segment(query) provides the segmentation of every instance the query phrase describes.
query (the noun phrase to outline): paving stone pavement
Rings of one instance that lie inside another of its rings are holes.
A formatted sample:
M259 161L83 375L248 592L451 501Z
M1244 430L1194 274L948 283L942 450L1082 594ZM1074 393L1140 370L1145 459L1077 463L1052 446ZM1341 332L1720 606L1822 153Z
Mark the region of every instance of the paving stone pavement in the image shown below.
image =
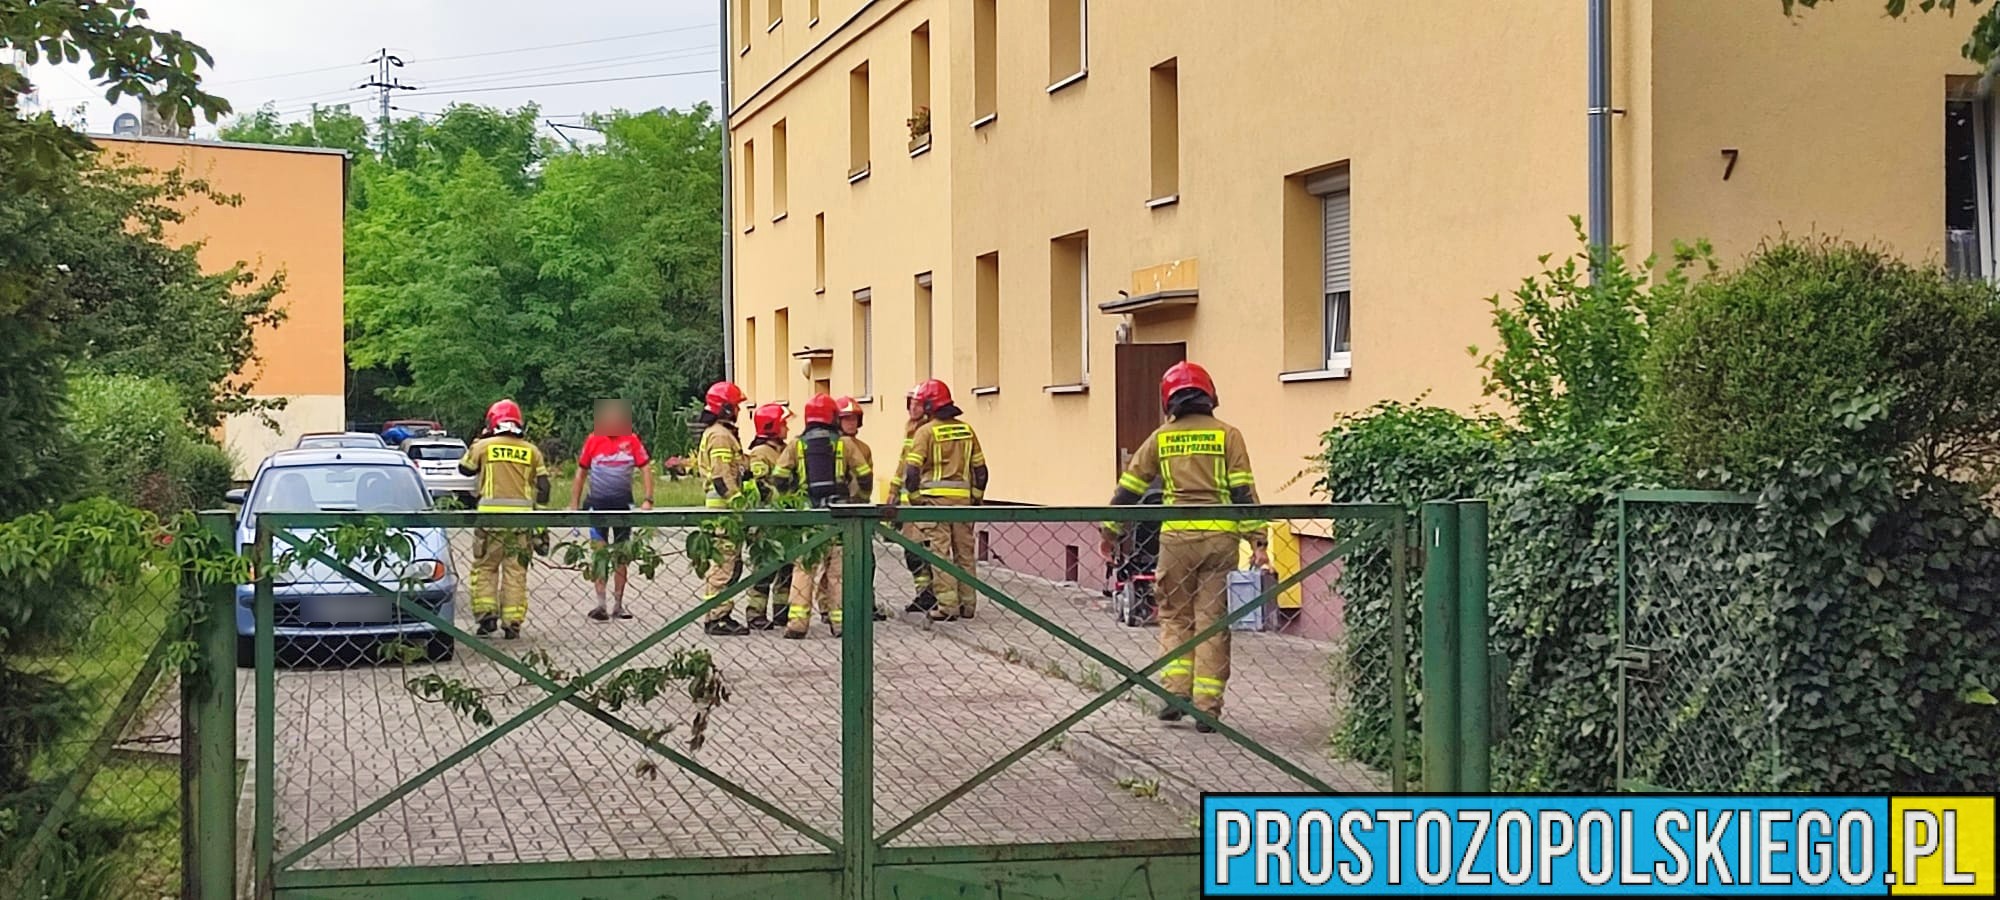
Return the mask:
M822 846L573 709L558 705L307 856L304 868L451 864L822 852ZM1074 649L989 601L975 620L934 626L901 613L878 625L876 653L876 829L884 832L1080 707L1117 678L1091 672ZM1113 702L892 841L897 846L1158 838L1191 835L1190 790L1299 790L1302 784L1221 737L1156 722L1140 702ZM420 701L404 682L431 673L485 688L495 720L504 721L544 695L463 646L452 662L285 668L275 677L277 851L283 855L464 746L486 730L442 705ZM838 836L840 805L839 645L817 621L809 641L785 641L773 631L720 639L688 627L637 658L632 665L657 664L678 648L708 647L728 680L732 697L714 713L694 759L829 836ZM1377 772L1328 758L1324 746L1334 712L1325 645L1282 635L1238 635L1227 720L1297 765L1339 787L1376 791L1386 786ZM628 602L636 619L599 623L584 617L595 600L577 573L536 567L528 629L520 641L494 643L516 657L538 650L569 671L586 671L651 633L694 603L699 579L672 553L653 581L634 577ZM1155 630L1120 628L1099 610L1097 593L989 567L995 586L1130 665L1151 661ZM620 714L639 727L675 727L665 741L683 750L692 705L679 699L627 708ZM877 593L898 612L911 593L899 554L880 550ZM254 734L254 679L240 670L239 753L249 759ZM680 535L662 530L655 545L678 548ZM460 536L460 572L470 566ZM470 625L463 601L456 621Z

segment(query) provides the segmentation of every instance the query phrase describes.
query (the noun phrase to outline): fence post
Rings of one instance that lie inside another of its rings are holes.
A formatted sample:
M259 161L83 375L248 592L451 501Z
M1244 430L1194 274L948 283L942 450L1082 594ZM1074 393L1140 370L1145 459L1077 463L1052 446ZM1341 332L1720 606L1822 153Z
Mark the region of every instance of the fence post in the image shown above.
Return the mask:
M843 626L841 645L842 700L841 709L843 896L846 900L871 900L874 896L874 841L873 680L875 558L872 545L874 514L873 507L835 513L834 527L840 529L840 546L829 551L841 553Z
M1492 687L1489 678L1488 544L1488 503L1483 500L1462 500L1457 503L1459 538L1457 562L1459 726L1459 759L1457 789L1463 792L1485 792L1491 790Z
M191 821L183 822L183 840L192 843L193 870L189 881L194 900L229 900L235 896L237 783L236 770L236 680L235 585L226 578L219 583L200 587L206 610L192 626L196 650L196 671L181 678L182 713L188 724L182 732L193 739L184 745L181 752L194 758L195 778ZM234 550L234 518L229 512L200 513L201 525L218 547Z
M1422 692L1422 789L1437 794L1457 791L1459 739L1458 627L1456 602L1459 531L1457 506L1449 501L1428 501L1422 507L1421 519L1424 553Z

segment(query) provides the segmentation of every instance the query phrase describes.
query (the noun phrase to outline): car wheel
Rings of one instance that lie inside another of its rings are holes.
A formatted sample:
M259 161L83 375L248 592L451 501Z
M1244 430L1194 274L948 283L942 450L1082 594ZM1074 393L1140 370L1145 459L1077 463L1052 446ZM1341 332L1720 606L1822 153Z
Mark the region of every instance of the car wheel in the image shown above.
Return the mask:
M455 639L449 635L437 635L429 638L426 643L426 659L432 662L443 662L451 660L455 653Z

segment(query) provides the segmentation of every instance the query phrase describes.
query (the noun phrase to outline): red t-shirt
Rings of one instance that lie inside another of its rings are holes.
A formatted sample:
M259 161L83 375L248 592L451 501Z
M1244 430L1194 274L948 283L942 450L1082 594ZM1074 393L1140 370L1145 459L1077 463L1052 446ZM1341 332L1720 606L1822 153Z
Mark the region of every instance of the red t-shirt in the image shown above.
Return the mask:
M637 470L649 464L650 459L640 438L632 434L612 436L594 434L587 438L579 455L578 464L588 472L586 504L591 506L630 507L633 497L633 477Z

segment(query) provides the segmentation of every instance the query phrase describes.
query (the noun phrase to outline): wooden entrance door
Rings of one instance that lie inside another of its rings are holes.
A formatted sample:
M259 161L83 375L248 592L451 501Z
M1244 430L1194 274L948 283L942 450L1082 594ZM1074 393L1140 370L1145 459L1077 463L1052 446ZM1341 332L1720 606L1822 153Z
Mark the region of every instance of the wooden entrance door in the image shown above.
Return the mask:
M1152 344L1121 344L1116 346L1115 364L1116 422L1116 452L1114 463L1121 472L1126 462L1139 446L1164 420L1158 393L1160 380L1168 368L1186 359L1186 345L1182 343L1156 343Z

